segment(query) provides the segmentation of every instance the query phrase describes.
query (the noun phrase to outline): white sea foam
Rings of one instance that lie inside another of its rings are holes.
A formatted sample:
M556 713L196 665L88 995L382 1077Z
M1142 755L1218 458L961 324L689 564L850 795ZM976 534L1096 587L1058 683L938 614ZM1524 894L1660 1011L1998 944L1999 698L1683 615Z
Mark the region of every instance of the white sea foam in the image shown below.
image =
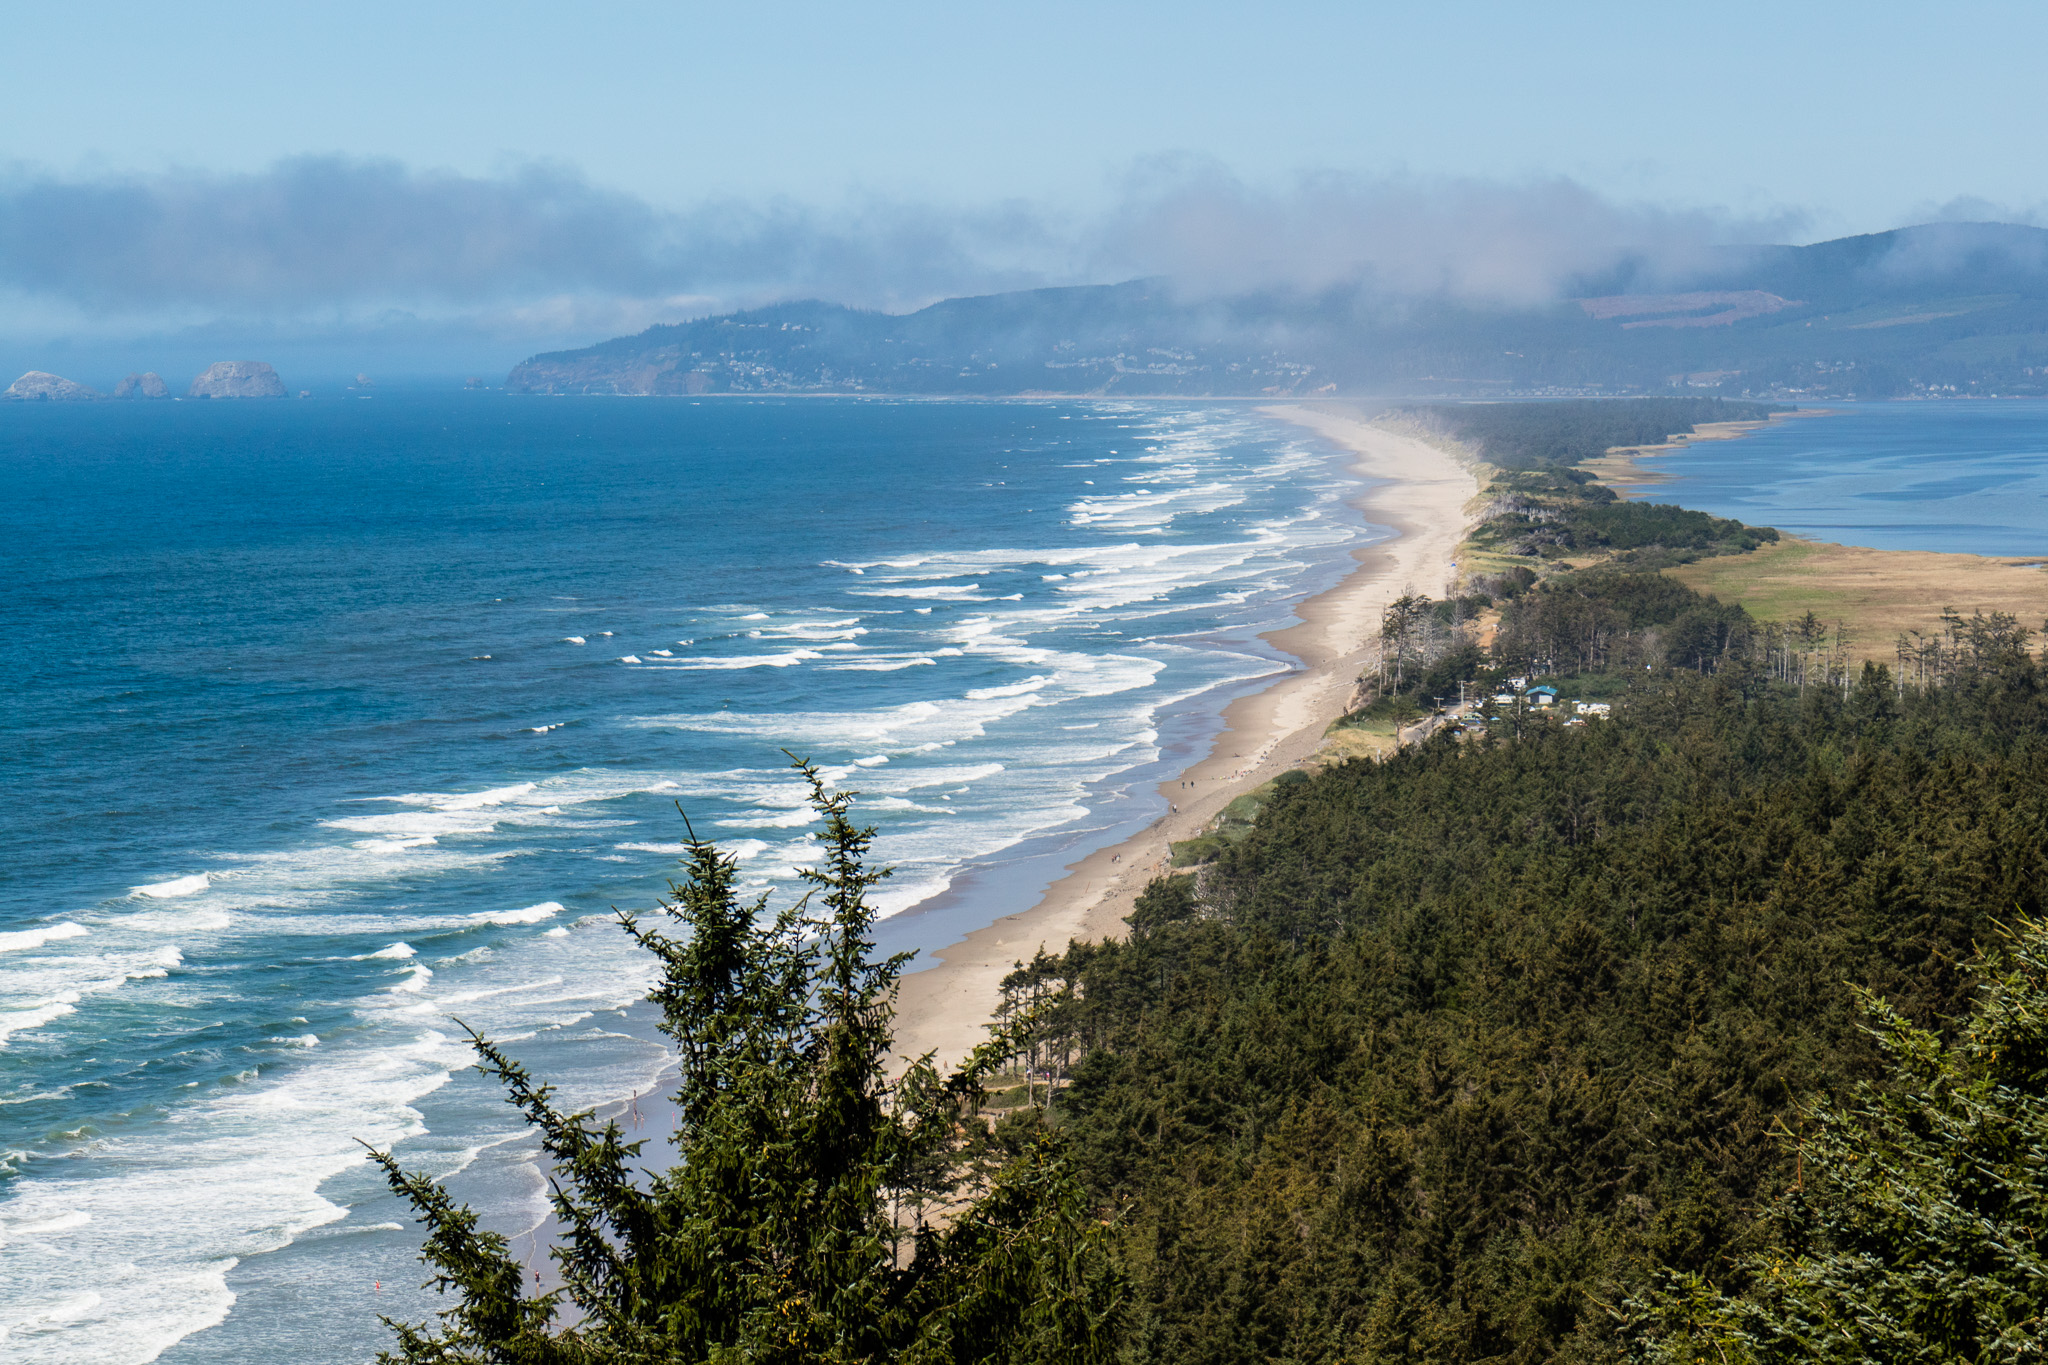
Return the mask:
M153 899L165 899L182 897L201 893L210 890L211 884L208 873L199 873L133 888L131 894Z
M903 598L932 600L987 601L993 599L978 592L979 584L961 585L931 585L855 590L849 590L850 595L871 598Z
M820 671L831 672L892 672L918 667L936 666L937 660L933 656L920 654L904 656L883 656L864 661L821 665Z
M49 943L84 936L90 931L75 922L65 921L53 925L32 929L0 933L0 952L30 949Z
M713 822L716 827L723 828L755 829L800 828L813 824L817 816L807 805L802 807L770 814L748 812L718 819Z
M344 1212L319 1194L323 1180L362 1162L356 1137L382 1147L421 1128L411 1104L470 1060L466 1050L439 1030L412 1023L409 1033L358 1029L355 1044L323 1045L311 1033L274 1039L281 1071L245 1069L227 1086L193 1092L176 1125L145 1127L123 1138L119 1162L61 1164L10 1184L0 1196L0 1222L9 1245L0 1278L0 1322L11 1329L0 1356L36 1362L150 1359L176 1339L220 1320L233 1301L224 1279L239 1259L275 1248ZM646 965L617 933L571 937L565 932L548 940L551 950L574 955L576 986L563 974L491 984L493 974L523 971L513 960L472 968L455 994L437 999L432 974L392 946L381 955L406 967L400 989L361 1004L363 1023L416 1021L459 1003L465 1016L501 1039L528 1038L536 1027L574 1021L603 1003L633 998L646 990ZM576 1105L648 1088L644 1066L629 1078L615 1070L571 1077ZM14 1235L25 1227L38 1229L31 1239Z
M59 1233L84 1226L92 1221L90 1214L82 1211L71 1211L41 1221L20 1223L9 1225L0 1225L0 1244L7 1240Z
M175 910L155 910L124 916L110 922L126 930L156 934L217 931L229 927L235 917L227 910L219 907L185 907Z
M783 653L678 659L657 664L643 664L649 668L682 671L707 671L749 669L764 667L787 667L823 657L817 650L797 649Z
M100 951L11 959L0 977L0 1047L7 1047L17 1035L39 1030L77 1012L86 999L114 993L131 982L161 979L183 961L176 945L133 941L119 944L109 943Z
M81 1163L73 1172L15 1181L0 1204L8 1242L7 1296L0 1312L6 1358L35 1365L87 1360L147 1362L184 1335L221 1321L234 1301L224 1279L241 1258L279 1246L344 1212L317 1194L321 1181L361 1161L346 1132L383 1146L420 1126L408 1104L441 1083L464 1054L442 1036L389 1052L356 1053L332 1065L295 1072L276 1086L225 1086L190 1104L181 1124L142 1129L124 1140L118 1164Z
M406 975L404 980L389 988L392 992L411 993L420 993L434 975L433 970L415 961L407 964L405 968Z
M314 1088L268 1086L260 1069L246 1068L233 1083L248 1088L247 1161L221 1149L222 1105L207 1101L174 1129L146 1129L130 1140L118 1166L81 1168L91 1198L70 1208L91 1211L93 1240L52 1258L10 1246L13 1263L0 1277L0 1322L13 1332L1 1354L15 1360L19 1343L32 1338L70 1360L79 1352L116 1360L150 1358L172 1341L221 1318L232 1301L222 1278L237 1258L276 1246L340 1212L317 1196L320 1180L361 1160L354 1137L385 1142L407 1130L406 1111L378 1102L373 1112L327 1103L337 1093L331 1068ZM153 936L172 930L227 930L233 919L214 904L250 905L263 934L359 932L351 924L411 920L425 933L446 917L338 915L321 908L359 877L376 851L356 842L240 857L230 893L211 885L206 907L112 916L102 923L36 926L1 939L9 948L107 941L107 949L84 957L37 959L16 952L0 987L0 1040L55 1023L88 1007L89 998L129 982L163 977L180 962L178 949ZM568 805L678 787L671 775L590 770L480 791L406 794L386 799L402 822L430 820L440 829L477 832L563 817ZM586 961L575 988L524 989L516 1012L490 1011L501 991L462 989L464 1012L481 1010L499 1037L524 1037L539 1020L574 1018L603 1002L631 999L645 991L644 968L606 933L577 939L559 929L545 941ZM365 1000L366 1017L398 1019L448 1008L433 992L438 980L409 943L385 941L389 946L360 955L400 965L403 977L387 987L388 1008ZM393 1070L390 1055L381 1044L372 1054L351 1050L349 1068L375 1055L369 1079L398 1100L432 1089L467 1058L448 1046L432 1064ZM38 1175L0 1197L0 1220L11 1228L49 1224L44 1206L75 1187ZM316 1033L273 1036L277 1055L311 1059L332 1053ZM473 867L517 850L490 850L460 858L428 846L406 856L434 855L427 868ZM533 924L560 906L553 902L481 917ZM78 1292L80 1271L93 1270L85 1283L121 1308L88 1305ZM376 838L378 848L420 839ZM280 1129L276 1112L292 1115Z
M431 806L436 809L446 811L469 810L502 805L532 793L538 788L536 783L527 782L476 792L451 796L410 794L389 799Z
M470 917L473 921L498 925L512 925L536 923L562 913L564 908L560 903L551 901L516 910L497 912L484 912Z
M4 1045L16 1033L40 1028L73 1012L83 993L69 989L52 998L26 1009L0 1011L0 1047Z
M346 816L324 822L325 827L378 837L354 845L366 853L403 853L432 847L444 837L481 834L507 827L560 825L564 819L564 796L572 803L607 799L651 788L648 781L592 792L579 773L570 773L540 783L528 782L468 793L411 793L374 799L401 809L379 814ZM503 851L490 855L465 852L446 855L449 866L473 864L480 858L507 856Z

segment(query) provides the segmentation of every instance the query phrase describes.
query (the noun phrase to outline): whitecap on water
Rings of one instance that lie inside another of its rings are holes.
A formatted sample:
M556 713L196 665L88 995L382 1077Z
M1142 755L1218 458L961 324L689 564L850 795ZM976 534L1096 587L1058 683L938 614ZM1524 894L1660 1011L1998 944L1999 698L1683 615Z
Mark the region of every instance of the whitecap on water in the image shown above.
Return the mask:
M718 657L681 658L644 666L675 671L707 671L749 669L764 667L787 667L823 657L817 650L801 648L780 653ZM645 661L628 657L627 661L640 663Z
M411 993L420 993L435 973L424 965L415 961L407 964L405 970L407 974L404 980L389 988L392 992Z
M176 898L201 893L211 889L209 874L203 872L160 882L134 887L131 894L154 899Z
M0 933L0 952L36 948L48 943L83 936L90 931L74 922L64 921L56 924L39 928Z
M0 1045L4 1045L15 1033L36 1029L74 1012L77 1003L81 998L81 991L67 990L28 1009L0 1011Z
M564 908L560 903L550 901L516 910L478 913L470 916L473 921L497 925L514 925L535 923L552 917L563 912Z
M84 1226L91 1222L91 1214L81 1211L71 1211L41 1221L0 1224L0 1241L20 1237L51 1234L70 1230Z

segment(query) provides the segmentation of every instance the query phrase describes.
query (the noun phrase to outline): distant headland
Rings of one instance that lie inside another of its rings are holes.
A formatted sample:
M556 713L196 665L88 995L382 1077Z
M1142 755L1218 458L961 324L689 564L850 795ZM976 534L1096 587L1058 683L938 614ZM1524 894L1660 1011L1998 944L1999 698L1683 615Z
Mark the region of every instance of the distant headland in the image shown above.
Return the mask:
M1233 296L1188 293L1165 279L954 298L900 316L812 300L675 323L577 350L536 355L510 372L511 393L657 395L794 392L1004 396L1065 395L1244 397L1424 396L1490 398L1678 393L1769 399L2048 396L2048 229L1997 223L1940 223L1801 246L1723 247L1681 277L1636 265L1565 282L1562 298L1523 307L1438 294L1394 297L1354 283L1311 292L1270 290Z

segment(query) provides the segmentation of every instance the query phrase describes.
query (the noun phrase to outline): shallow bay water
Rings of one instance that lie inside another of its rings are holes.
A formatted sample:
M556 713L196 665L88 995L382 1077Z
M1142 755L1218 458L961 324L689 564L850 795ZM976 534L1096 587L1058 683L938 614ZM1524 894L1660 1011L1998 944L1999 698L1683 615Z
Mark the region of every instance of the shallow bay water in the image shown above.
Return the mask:
M2037 400L1933 401L1827 405L1823 412L1779 421L1736 440L1704 442L1644 463L1670 477L1638 494L1818 540L1886 550L1923 550L2005 556L2048 554L2048 402Z

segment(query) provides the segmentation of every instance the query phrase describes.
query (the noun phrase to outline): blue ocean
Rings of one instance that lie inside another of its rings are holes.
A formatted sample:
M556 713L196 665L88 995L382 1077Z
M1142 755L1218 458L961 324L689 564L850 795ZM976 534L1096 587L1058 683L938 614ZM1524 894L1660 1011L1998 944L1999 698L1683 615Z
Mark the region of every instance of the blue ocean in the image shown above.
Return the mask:
M577 1105L619 1103L658 1118L662 1056L634 1003L651 977L611 914L654 907L682 849L683 815L739 856L752 885L784 896L810 852L802 788L780 751L813 757L880 828L886 947L928 947L1032 902L1064 863L1158 815L1154 790L1216 727L1223 702L1288 664L1256 638L1338 577L1368 538L1338 451L1236 405L521 399L481 392L280 402L0 406L0 637L8 641L0 860L0 1355L12 1362L361 1362L389 1341L376 1316L427 1317L416 1230L362 1157L366 1141L443 1176L508 1235L530 1232L545 1209L515 1116L473 1071L457 1021L510 1042Z
M576 1105L614 1105L660 1129L662 1056L639 1009L649 965L611 922L613 909L652 909L680 855L684 815L739 856L754 887L785 896L809 851L801 789L781 750L814 757L881 830L885 948L930 948L1032 902L1064 864L1157 816L1154 789L1216 731L1222 704L1288 664L1259 640L1373 539L1338 451L1238 404L524 399L489 393L419 393L290 402L1 406L0 637L8 641L0 895L0 1356L11 1362L362 1362L389 1340L376 1315L428 1317L415 1229L361 1156L366 1141L442 1176L531 1258L545 1195L516 1119L469 1063L458 1021L509 1042ZM1999 554L2048 553L2048 403L1855 404L1668 458L1656 497L1825 540Z
M1828 405L1823 414L1779 421L1739 440L1701 443L1683 452L1648 462L1673 478L1644 490L1642 495L1824 541L1889 550L1929 550L2005 556L2048 555L2048 402L2037 400L1957 400Z

